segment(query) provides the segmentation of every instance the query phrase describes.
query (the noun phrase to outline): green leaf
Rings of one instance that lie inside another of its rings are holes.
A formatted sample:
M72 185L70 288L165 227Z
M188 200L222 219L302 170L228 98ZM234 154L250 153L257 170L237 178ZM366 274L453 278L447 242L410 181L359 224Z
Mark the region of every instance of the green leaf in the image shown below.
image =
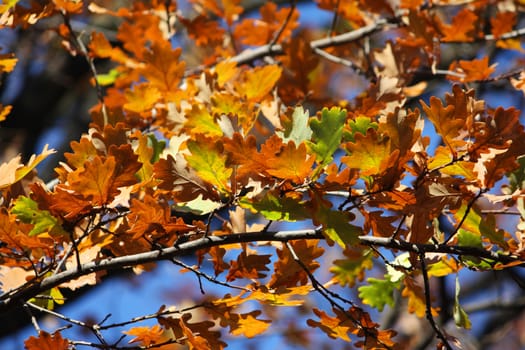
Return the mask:
M359 296L364 303L376 308L379 312L383 311L385 305L394 306L394 289L398 289L400 285L398 282L393 282L387 279L383 280L374 278L368 278L367 280L368 284L359 287Z
M483 248L481 236L466 230L460 229L458 232L458 245L460 246L473 247L482 249ZM481 259L477 257L473 256L462 256L460 260L470 268L485 270L491 270L493 261L488 259Z
M458 276L456 274L455 295L455 301L453 309L453 315L456 326L461 327L466 329L470 329L471 327L471 323L467 314L460 305L459 300L460 287L459 280Z
M312 142L308 142L309 148L317 155L316 159L319 164L319 168L323 167L331 161L334 153L338 148L340 144L347 115L346 110L342 110L338 107L334 107L329 110L325 108L321 111L321 119L315 118L310 119L310 126L313 132Z
M406 272L401 268L395 268L394 266L404 267L408 270L412 268L412 265L410 261L410 255L407 251L397 256L391 264L386 265L387 272L386 277L392 282L397 282L403 280L406 276Z
M184 203L180 203L176 204L174 208L177 212L190 213L194 215L205 215L210 213L218 209L223 206L223 203L214 201L207 199L203 199L201 194L198 197L188 202Z
M253 212L262 214L267 220L277 220L293 222L294 221L303 220L309 218L309 213L305 210L304 201L300 201L294 198L283 196L276 196L270 192L266 192L264 196L259 200L255 200L244 197L240 200L241 207L248 208Z
M348 212L330 210L330 209L322 206L315 215L316 223L322 224L323 233L330 239L339 245L344 248L348 245L354 245L358 243L358 236L362 234L362 229L349 223L351 218Z
M525 157L521 157L517 159L518 165L519 163L519 168L510 173L508 177L509 181L510 193L512 193L518 189L520 189L525 188Z
M299 106L294 109L292 116L292 120L291 123L287 123L283 126L285 127L284 131L277 131L276 134L282 139L285 144L290 141L294 141L295 145L298 145L304 141L311 139L312 135L312 131L309 126L309 112L304 110L302 106Z
M479 214L475 208L472 207L463 223L462 229L467 230L475 234L478 234L489 239L493 243L498 245L502 248L506 250L509 248L507 243L504 238L504 231L500 229L496 228L496 221L494 215L488 215L484 218ZM465 214L466 206L464 205L456 212L455 217L458 221L462 219Z
M150 160L152 164L158 161L162 152L163 152L166 146L166 141L164 140L158 140L155 135L155 134L151 133L149 134L148 135L149 145L151 146L153 150L153 154Z
M197 172L201 179L215 186L221 193L226 194L230 193L228 184L232 173L232 169L225 166L226 156L216 148L214 144L211 144L204 139L202 143L194 141L188 141L187 146L191 153L191 155L186 155L185 157L189 165Z
M113 84L120 74L117 69L112 69L106 74L97 74L96 77L97 83L102 86L108 86Z
M348 124L349 130L345 130L343 137L347 141L355 142L355 134L360 132L363 136L367 134L367 130L371 128L377 130L379 126L377 122L372 122L371 118L362 115L355 118L355 120L350 120Z
M65 232L61 226L57 218L53 216L46 210L40 210L36 201L24 196L20 196L16 200L12 209L12 213L16 215L18 219L25 223L33 224L34 226L29 233L29 236L34 236L46 232L57 235L61 234L65 234Z
M359 252L350 251L351 257L344 259L335 260L330 270L334 275L335 280L342 286L348 285L352 288L355 284L356 280L363 280L365 269L372 269L373 265L373 257L372 250L366 249ZM347 257L348 254L344 253Z

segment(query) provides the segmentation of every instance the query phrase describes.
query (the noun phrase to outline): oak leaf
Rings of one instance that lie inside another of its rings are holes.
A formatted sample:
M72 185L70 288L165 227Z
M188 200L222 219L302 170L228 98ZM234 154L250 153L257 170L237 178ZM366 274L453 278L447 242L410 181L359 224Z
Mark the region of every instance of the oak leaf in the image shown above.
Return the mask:
M164 331L159 325L155 325L151 327L134 327L122 333L133 336L135 337L128 342L130 343L134 343L138 342L142 345L147 347L153 345L162 341Z
M440 23L440 28L443 35L440 41L447 42L453 42L457 41L462 42L470 42L474 40L475 36L475 28L478 17L475 13L468 9L464 8L457 13L454 17L450 25L446 24Z
M367 249L362 249L347 247L344 252L345 259L338 259L334 260L333 264L330 268L330 271L334 276L335 281L342 286L346 286L353 287L357 281L363 281L366 269L372 269L373 265L372 255L372 251Z
M276 4L272 2L268 2L260 8L261 19L255 19L247 18L240 22L234 29L234 37L241 41L243 44L250 45L263 45L268 43L273 39L275 34L283 25L285 21L289 21L279 37L280 41L291 36L292 32L298 25L297 20L299 16L299 12L295 8L289 19L288 18L290 10L289 8L282 8L278 10Z
M316 159L320 169L332 161L334 152L339 148L342 136L343 136L343 129L347 116L347 112L336 107L334 107L329 110L325 108L318 114L317 118L312 118L310 121L310 126L313 132L312 141L307 143L309 147L316 155Z
M266 171L271 175L281 179L289 180L295 184L303 184L309 177L312 172L312 167L315 160L315 156L307 154L306 144L302 143L296 148L296 147L293 141L289 141L278 154L269 154L267 155L261 152L263 157L265 157L267 166Z
M222 43L224 39L225 29L221 27L219 22L212 20L207 17L203 15L199 15L191 20L189 20L179 16L178 18L188 31L189 37L192 38L197 46L218 45Z
M421 318L425 316L426 312L425 292L421 286L411 277L407 276L403 281L405 287L402 291L402 296L408 298L408 311L415 314ZM431 307L431 313L435 318L438 314L439 308Z
M197 142L192 140L187 143L188 149L191 153L191 154L185 156L189 166L191 166L203 180L214 186L221 194L226 195L230 192L230 187L229 182L233 169L226 167L226 158L223 154L224 149L221 144L204 139Z
M183 78L185 66L185 62L179 60L182 50L178 48L173 49L169 41L164 40L157 41L152 45L150 50L146 52L144 56L145 66L140 70L145 79L149 81L148 85L150 89L157 90L168 100L176 98L179 84Z
M278 259L274 264L274 273L269 283L270 288L287 287L294 287L298 285L305 285L308 281L308 276L301 266L294 260L294 256L286 246L281 249L277 249ZM319 240L310 240L306 241L302 240L300 241L291 241L290 243L296 253L298 258L311 273L321 265L313 259L315 259L323 255L324 249L318 246Z
M45 145L42 151L39 155L32 155L26 165L21 164L21 157L17 156L12 159L8 162L0 165L0 190L19 181L29 174L39 164L47 157L56 152L52 149L48 149L48 145Z
M0 73L7 73L12 72L18 60L13 53L9 53L7 54L0 54Z
M253 69L242 72L241 83L236 85L236 90L241 96L245 96L248 101L253 102L258 102L268 95L271 90L272 90L279 79L283 69L276 65L268 65L261 67L256 67Z
M124 104L124 108L129 111L139 113L146 112L150 112L154 105L161 99L162 95L156 87L145 83L134 85L133 89L128 90L124 93L127 101L128 102Z
M350 142L346 144L346 148L350 154L342 158L342 160L348 167L360 170L360 174L364 176L379 174L388 168L390 158L398 154L399 150L391 151L390 138L386 136L381 136L373 129L369 129L367 132L366 137L359 133L355 134L355 142Z
M263 312L260 310L255 310L248 313L240 314L236 314L234 313L230 314L231 319L230 329L230 333L235 336L241 336L249 338L252 338L266 331L272 322L268 320L260 320L256 318Z
M229 265L230 267L226 280L229 282L233 281L238 278L257 279L263 278L266 276L262 271L270 271L266 265L270 263L270 255L248 254L244 251L239 254L236 261L232 260Z
M490 20L491 27L491 31L495 38L499 39L502 35L512 31L513 28L516 23L516 12L497 12L496 17L492 17Z
M308 319L307 322L308 325L313 328L318 328L327 334L330 338L335 339L341 339L345 341L350 342L351 340L349 336L350 333L354 333L356 331L356 327L351 320L347 317L339 310L334 309L335 314L336 312L336 317L330 316L323 311L316 308L314 308L313 311L319 318L319 322L312 319Z
M38 337L30 336L24 343L26 350L69 350L69 343L67 339L62 338L61 334L58 332L53 333L52 335L44 331L39 331Z
M489 66L489 60L488 56L484 56L483 58L479 59L474 59L470 61L462 60L452 62L449 68L450 71L456 72L462 76L459 78L453 75L446 76L450 79L465 82L470 82L481 81L489 79L491 75L495 70L495 64Z
M433 123L437 133L442 137L444 143L446 144L454 158L457 156L456 146L458 143L457 139L461 136L460 131L465 127L465 119L458 116L455 112L455 107L452 105L444 106L441 100L433 96L430 99L430 106L426 105L422 100L421 103L426 114L429 120Z

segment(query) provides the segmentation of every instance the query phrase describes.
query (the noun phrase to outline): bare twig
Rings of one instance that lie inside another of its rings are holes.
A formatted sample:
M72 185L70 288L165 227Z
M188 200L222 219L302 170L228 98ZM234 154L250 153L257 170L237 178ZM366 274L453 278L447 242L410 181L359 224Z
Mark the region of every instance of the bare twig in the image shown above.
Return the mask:
M275 34L271 41L271 42L267 45L272 46L278 42L282 34L291 20L293 13L296 9L296 0L291 0L290 3L290 7L289 11L285 20L279 29Z
M335 36L315 40L310 42L310 46L312 50L342 45L361 39L378 31L382 30L386 26L395 24L385 19L380 19L375 22L367 26L362 27L352 31ZM249 49L242 52L238 55L231 58L231 60L240 64L246 64L267 56L282 55L284 52L283 47L279 44L275 44L273 45L266 45L253 49Z
M452 350L452 348L445 336L436 323L434 319L432 314L431 301L429 281L425 260L425 252L419 252L419 258L421 265L421 269L423 277L425 297L426 313L426 317L437 336L443 343L448 350Z
M104 96L102 88L98 82L97 78L98 74L95 66L93 58L91 58L87 49L80 37L75 35L73 28L71 24L69 15L65 12L62 12L62 16L64 21L65 26L67 27L70 34L70 37L77 49L81 52L85 59L89 67L94 80L97 97L101 105L101 110L104 122L104 126L108 124L108 117L106 107L104 101Z
M195 274L199 277L199 284L200 282L200 278L203 278L215 284L223 286L234 289L236 289L244 291L250 291L250 289L225 282L216 279L216 278L209 275L201 271L200 271L193 267L188 265L181 261L173 258L174 259L170 259L171 262L186 269L187 269ZM201 290L203 293L202 287L201 285Z

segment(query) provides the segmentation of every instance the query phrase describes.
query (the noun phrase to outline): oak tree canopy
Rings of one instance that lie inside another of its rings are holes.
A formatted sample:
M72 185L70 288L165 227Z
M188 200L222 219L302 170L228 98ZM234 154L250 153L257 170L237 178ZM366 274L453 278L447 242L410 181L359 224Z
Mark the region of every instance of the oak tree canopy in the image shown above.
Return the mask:
M319 348L319 344L342 344L364 349L457 348L523 345L525 275L525 134L516 101L523 101L525 86L523 46L525 2L518 0L399 0L332 0L263 2L234 0L146 1L13 1L0 4L0 28L41 34L49 50L59 50L86 63L90 90L98 101L88 109L92 120L80 138L71 140L70 148L54 166L53 181L40 180L36 167L56 151L47 146L29 159L11 155L0 166L0 313L22 307L31 316L35 332L20 345L30 350L84 348L107 349L223 349L236 338L257 339L275 333L285 342L301 348ZM125 270L145 277L161 262L170 262L175 272L195 275L190 305L187 297L123 320L112 316L97 321L74 318L61 310L73 290L94 288L111 280L106 274ZM7 77L27 59L15 45L0 54L0 71ZM463 296L490 287L495 275L504 292L495 297L480 294L487 307L466 307ZM488 312L499 337L488 330L473 332L473 313ZM40 327L42 314L83 332ZM0 121L8 121L13 107L0 104Z

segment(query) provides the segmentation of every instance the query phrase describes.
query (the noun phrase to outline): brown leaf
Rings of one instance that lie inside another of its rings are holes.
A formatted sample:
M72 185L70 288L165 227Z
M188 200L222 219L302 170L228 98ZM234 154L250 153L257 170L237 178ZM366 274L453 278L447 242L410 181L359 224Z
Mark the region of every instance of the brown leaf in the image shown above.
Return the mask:
M236 261L231 260L230 265L230 269L226 279L229 282L233 281L239 278L256 279L263 278L267 275L261 271L270 271L266 265L270 263L270 255L263 255L253 254L249 255L244 251L238 256Z
M308 282L308 276L301 266L294 260L292 255L288 248L284 247L281 249L277 249L278 259L274 264L274 273L269 283L270 288L277 288L282 286L287 287L295 287L297 284L304 285ZM322 255L324 251L324 249L318 246L319 242L318 240L301 240L299 241L291 241L290 243L300 259L309 271L312 272L320 266L318 262L314 260Z

